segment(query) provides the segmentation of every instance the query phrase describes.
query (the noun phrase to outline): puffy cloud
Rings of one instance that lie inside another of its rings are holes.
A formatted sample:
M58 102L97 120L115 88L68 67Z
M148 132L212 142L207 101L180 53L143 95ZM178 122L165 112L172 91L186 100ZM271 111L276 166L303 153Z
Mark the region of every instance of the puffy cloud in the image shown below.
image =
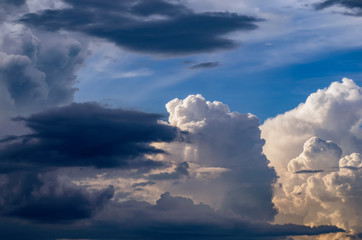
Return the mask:
M361 188L362 188L361 182L362 170L356 166L360 166L362 159L359 154L355 153L344 157L339 160L339 166L336 170L331 172L307 173L295 174L291 172L288 179L284 178L283 189L284 194L277 194L273 201L282 213L299 215L303 216L303 223L312 225L325 224L331 224L351 231L355 233L362 231L360 223L362 221L361 216L362 209L360 203L362 200ZM321 163L328 158L329 152L318 153L324 155L321 159ZM314 157L313 159L305 159L309 161L320 161ZM335 159L331 157L331 161L334 165ZM330 170L328 164L325 166ZM294 159L289 163L293 163Z
M117 1L110 3L104 3L104 1L84 1L66 0L65 2L71 6L67 8L51 10L46 10L39 13L31 13L27 14L22 18L22 22L29 24L37 28L45 29L50 31L67 30L81 32L89 35L106 39L115 43L127 49L140 52L170 54L186 54L216 50L233 48L237 45L231 40L224 37L225 34L235 31L242 30L251 30L257 28L256 23L259 19L252 17L235 14L218 12L202 13L195 13L178 1L173 2L164 0L140 1ZM154 34L154 32L162 32L162 34Z
M138 169L155 167L163 164L145 159L144 154L162 153L163 151L150 146L149 143L154 142L171 141L175 139L178 133L177 128L158 123L159 115L119 109L109 109L93 103L86 103L80 104L74 103L64 107L54 108L28 117L18 118L16 120L25 122L31 133L23 136L11 136L2 140L2 145L0 149L1 163L5 166L20 166L39 168L54 166L60 167L75 166L116 167L130 168L134 167Z
M15 112L28 113L59 104L70 103L76 90L73 86L75 82L75 71L83 64L86 54L85 46L75 39L62 35L47 33L37 33L32 31L23 25L16 23L6 21L0 25L1 38L0 36L0 79L1 99L6 98L8 103L3 109L9 112Z
M339 162L339 166L342 168L349 168L353 170L358 170L356 169L362 168L361 159L361 157L359 153L351 153L353 154L343 157Z
M274 170L268 167L268 161L262 153L262 148L264 141L260 138L259 119L251 114L242 114L230 111L227 105L217 101L211 102L206 100L200 95L191 95L182 100L176 98L165 105L170 114L169 119L170 124L188 132L187 139L190 143L174 143L164 147L170 154L169 159L174 159L179 162L186 161L190 163L190 174L191 178L186 181L184 187L181 182L172 191L192 196L199 201L205 202L217 208L223 208L231 210L247 218L268 220L273 219L276 212L271 202L272 192L271 184L277 179ZM212 188L213 193L202 190ZM206 170L208 179L201 173Z
M344 155L348 155L354 152L358 153L362 153L362 137L361 133L362 113L362 89L351 80L345 78L340 82L333 82L328 88L319 90L308 97L306 101L294 109L270 119L267 119L261 127L262 131L262 136L266 141L264 148L264 152L275 168L279 176L286 171L290 159L294 158L302 152L304 143L310 138L314 136L335 142L342 150Z
M303 152L297 157L291 160L288 165L288 170L295 173L296 172L306 170L316 171L319 170L327 170L331 171L334 168L338 168L338 163L340 156L341 158L342 151L336 144L330 141L326 141L322 139L315 137L310 138L312 139L307 140L303 147Z
M83 63L88 54L87 49L87 41L79 41L79 38L74 37L61 33L48 33L32 30L19 22L18 20L23 14L38 9L34 6L41 3L50 7L51 3L45 4L47 1L15 1L1 0L0 5L0 99L0 125L2 130L0 133L0 138L10 134L24 133L26 130L21 124L12 122L11 123L10 118L18 114L27 115L54 106L72 102L75 91L74 85L76 81L76 72Z
M81 43L77 40L68 36L56 34L33 32L28 28L21 24L5 19L0 25L0 121L0 138L14 134L25 134L27 130L22 123L10 121L10 118L18 114L26 115L52 106L69 103L73 100L73 96L76 90L73 85L76 81L75 73L82 64L87 54L86 49L86 43ZM6 17L14 13L10 10L6 10ZM17 11L24 12L23 8L17 8ZM1 168L2 173L7 169Z
M24 106L22 105L28 104L29 100L41 101L45 101L49 92L48 87L45 81L45 74L36 69L32 64L31 60L27 56L19 55L9 55L2 53L0 53L1 60L0 65L0 78L3 80L2 83L9 93L14 101L14 105Z
M333 224L350 231L354 234L362 231L360 224L362 209L359 204L362 200L361 189L361 164L362 140L360 132L362 116L362 89L349 79L343 79L341 83L335 82L325 89L319 90L308 97L305 103L300 104L297 108L268 120L262 125L262 136L267 140L263 150L280 177L274 189L275 193L273 201L279 210L278 221L292 221L311 225L322 224Z

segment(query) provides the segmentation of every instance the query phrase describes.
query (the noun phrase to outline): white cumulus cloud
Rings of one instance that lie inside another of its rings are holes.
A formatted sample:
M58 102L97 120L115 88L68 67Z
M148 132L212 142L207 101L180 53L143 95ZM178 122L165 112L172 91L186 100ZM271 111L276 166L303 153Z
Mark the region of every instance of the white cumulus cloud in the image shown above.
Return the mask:
M187 139L188 143L171 144L166 150L170 153L169 159L173 157L182 159L177 160L190 162L190 172L195 174L194 179L189 179L185 185L175 187L183 190L183 194L194 196L198 200L205 202L219 208L229 209L248 218L272 220L276 212L271 202L272 192L271 186L276 177L274 170L268 167L268 161L262 153L264 142L260 137L259 119L251 114L243 114L236 112L230 112L229 106L217 101L211 102L199 95L191 95L184 99L175 99L166 104L170 124L188 132ZM208 181L204 179L209 176ZM210 202L212 198L215 202Z
M267 120L261 127L262 131L262 136L266 141L264 148L264 152L278 173L281 174L285 171L290 160L299 155L303 148L305 141L314 136L326 139L331 140L341 147L344 155L350 154L354 152L362 152L362 137L361 133L362 113L362 89L350 79L345 78L340 82L333 82L328 88L319 90L308 97L306 101L294 109Z
M261 127L262 131L262 136L266 141L264 152L280 177L275 185L273 202L277 206L279 213L276 220L281 222L290 221L312 225L329 224L343 228L354 234L362 231L362 209L361 205L362 199L361 161L362 145L361 131L362 113L362 89L351 80L345 78L340 82L333 82L328 88L319 90L308 97L306 101L294 109L267 120ZM343 236L348 239L347 235Z

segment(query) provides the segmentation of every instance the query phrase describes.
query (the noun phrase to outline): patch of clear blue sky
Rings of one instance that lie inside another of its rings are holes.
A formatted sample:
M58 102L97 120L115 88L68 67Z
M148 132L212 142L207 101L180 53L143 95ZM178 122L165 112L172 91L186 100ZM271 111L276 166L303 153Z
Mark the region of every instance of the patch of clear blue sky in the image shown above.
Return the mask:
M96 57L89 59L88 66L79 71L79 91L76 96L76 101L98 101L116 106L142 110L143 111L160 113L166 115L165 104L175 98L184 98L190 94L200 93L208 100L212 101L216 100L227 104L231 110L243 113L249 112L258 116L263 121L268 118L292 109L302 102L312 93L319 89L327 87L334 81L339 81L344 77L353 79L358 85L362 86L362 49L348 49L341 51L334 51L309 58L308 62L288 64L278 67L267 68L263 70L243 71L246 65L230 64L230 59L225 62L221 61L220 67L210 69L190 70L189 66L193 63L184 64L185 59L199 61L196 57L190 57L170 59L155 59L148 57L138 57L128 63L110 63L105 72L97 72L92 69L92 62L101 61ZM118 73L128 73L136 70L144 71L144 76L134 77L113 77ZM259 64L255 62L251 64Z

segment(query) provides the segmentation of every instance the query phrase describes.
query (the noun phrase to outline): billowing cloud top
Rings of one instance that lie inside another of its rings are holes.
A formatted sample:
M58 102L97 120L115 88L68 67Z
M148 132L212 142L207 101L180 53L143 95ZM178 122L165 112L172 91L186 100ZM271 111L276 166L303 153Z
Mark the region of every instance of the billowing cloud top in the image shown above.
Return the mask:
M255 116L251 114L243 114L236 112L230 112L229 107L223 103L215 101L213 102L208 101L200 95L191 95L184 99L175 99L166 104L167 111L170 113L169 120L170 124L188 132L189 132L188 139L191 143L185 146L182 151L183 160L190 161L196 163L202 167L214 167L228 169L228 171L223 172L219 178L211 181L213 186L214 191L220 194L219 204L214 206L231 210L247 218L254 219L272 220L276 212L271 202L272 192L271 184L275 181L276 177L274 169L268 167L268 161L262 153L262 148L264 141L260 138L259 119ZM215 201L218 197L211 197L210 193L202 195L197 189L193 194L199 195L200 200L209 203L211 198ZM180 152L179 147L171 146L167 151L171 153L176 150Z
M288 165L288 170L291 172L305 171L311 170L309 171L327 170L331 171L334 168L338 168L338 162L342 154L342 150L334 143L330 141L326 141L322 139L316 137L312 137L312 138L306 141L303 147L303 153L296 158L291 160Z
M328 88L319 90L308 97L305 103L301 103L298 107L292 110L265 121L262 127L262 137L266 139L266 143L264 151L279 174L279 169L286 169L289 160L295 157L302 151L303 145L308 139L314 136L333 141L342 148L344 154L350 154L354 152L362 152L362 130L360 126L362 125L362 89L351 80L345 78L340 82L334 82Z
M75 39L67 36L59 36L44 33L36 35L28 28L22 25L11 22L7 22L0 25L0 67L0 106L4 114L14 114L14 112L29 113L59 104L70 103L76 90L74 87L75 81L75 72L83 63L87 54L84 45Z
M328 88L320 90L310 95L307 100L296 108L290 111L267 120L262 127L262 135L266 140L264 151L279 175L279 184L275 186L274 202L279 210L278 218L292 220L296 222L313 225L318 224L334 224L355 234L362 231L361 225L362 207L361 181L362 171L361 167L362 139L361 131L362 121L362 89L350 79L343 79L342 82L334 82Z

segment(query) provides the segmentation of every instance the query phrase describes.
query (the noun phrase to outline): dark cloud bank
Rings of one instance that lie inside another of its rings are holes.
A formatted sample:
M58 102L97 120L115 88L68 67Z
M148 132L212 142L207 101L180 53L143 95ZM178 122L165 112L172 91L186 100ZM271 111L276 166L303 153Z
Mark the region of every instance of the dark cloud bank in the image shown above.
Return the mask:
M0 163L5 169L15 165L22 166L30 166L38 168L51 167L63 167L76 166L104 168L109 167L133 168L152 167L157 167L161 164L144 158L144 154L162 153L163 151L150 146L149 142L168 142L174 140L178 134L177 129L157 122L161 115L118 109L108 109L93 103L74 103L65 107L55 108L27 117L16 117L14 121L23 121L32 133L21 136L10 136L0 141Z
M124 48L140 52L168 54L186 54L233 48L236 47L236 43L231 40L224 37L225 34L235 31L241 30L243 31L257 28L256 24L260 19L253 17L223 12L216 12L196 13L180 3L180 1L149 0L135 1L128 0L118 1L95 1L63 0L72 7L70 8L55 10L46 10L40 13L30 13L25 15L21 21L32 26L50 31L67 30L84 33L89 35L106 39Z
M100 190L90 191L74 184L71 180L57 175L56 170L61 167L85 167L131 169L146 171L150 169L163 166L163 164L145 158L144 154L164 153L162 151L150 146L149 142L166 142L173 141L178 135L178 129L157 122L161 115L118 109L109 109L93 103L86 103L80 104L74 103L68 106L55 108L27 117L18 117L14 121L23 121L30 131L28 135L16 136L10 136L0 140L0 163L1 169L0 180L0 214L4 216L49 223L70 222L76 220L89 218L107 202L113 197L113 186Z
M28 173L24 174L11 174L7 176L7 182L1 185L0 191L1 195L0 213L4 216L30 220L40 223L68 223L73 221L92 217L96 211L100 209L112 198L114 191L112 186L102 190L90 192L67 181L62 180L50 173Z
M347 9L351 10L353 12L346 13L344 14L349 15L362 16L362 1L358 0L327 0L322 2L314 5L316 10L321 10L330 7L334 5L338 5L346 8Z
M9 222L0 225L0 234L4 239L13 240L28 238L32 240L35 235L37 239L74 239L78 238L95 239L286 239L287 235L312 235L343 231L335 227L327 226L314 227L314 228L289 224L285 225L272 225L265 223L252 223L239 220L237 216L223 214L215 211L206 205L201 204L195 205L192 200L181 197L173 197L168 193L164 193L154 206L145 202L139 202L134 200L121 203L109 203L97 216L92 219L74 226L68 225L39 225L19 223L19 225L23 230L19 233L14 235L14 226Z

